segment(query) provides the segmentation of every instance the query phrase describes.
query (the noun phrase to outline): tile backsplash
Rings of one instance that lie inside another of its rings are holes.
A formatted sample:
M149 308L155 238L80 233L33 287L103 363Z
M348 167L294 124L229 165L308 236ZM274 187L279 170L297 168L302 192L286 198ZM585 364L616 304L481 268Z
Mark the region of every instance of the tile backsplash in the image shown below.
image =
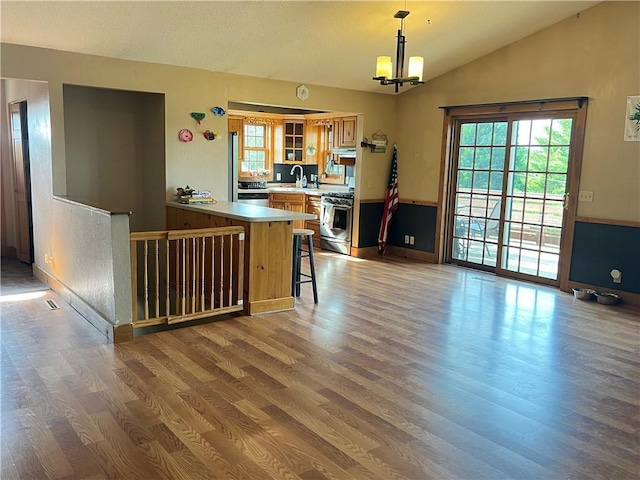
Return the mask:
M273 183L295 183L296 179L296 175L299 171L297 168L295 174L290 174L293 165L289 164L273 164ZM310 182L311 174L318 175L318 165L301 165L303 169L303 175L305 175ZM277 175L279 172L281 175L281 179L277 181Z
M270 182L277 183L295 183L297 174L299 170L296 168L296 174L290 174L293 164L273 164L273 180ZM318 165L301 165L303 169L303 174L306 175L310 182L311 174L318 175ZM346 178L355 178L355 166L351 165L347 165L345 174ZM279 181L277 179L277 175L279 172L281 176Z

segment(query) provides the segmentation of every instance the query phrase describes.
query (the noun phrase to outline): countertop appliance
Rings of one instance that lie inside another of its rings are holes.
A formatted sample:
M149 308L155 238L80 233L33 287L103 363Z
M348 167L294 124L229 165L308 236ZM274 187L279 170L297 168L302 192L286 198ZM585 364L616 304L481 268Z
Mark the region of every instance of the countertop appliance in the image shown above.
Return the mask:
M242 180L238 182L238 188L242 190L251 189L266 189L267 187L267 182L265 181L248 181Z
M327 192L322 194L321 201L320 228L320 245L322 249L328 250L344 254L350 254L352 230L352 216L354 197L353 192Z

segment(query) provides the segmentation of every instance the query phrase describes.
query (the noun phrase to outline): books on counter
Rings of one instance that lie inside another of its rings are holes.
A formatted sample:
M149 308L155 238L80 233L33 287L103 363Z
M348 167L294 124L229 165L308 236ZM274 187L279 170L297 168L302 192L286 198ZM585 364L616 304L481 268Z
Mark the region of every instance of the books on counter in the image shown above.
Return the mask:
M183 196L180 196L178 202L184 204L213 204L217 203L216 200L210 197Z
M217 203L216 200L211 197L211 191L207 190L200 190L200 191L192 189L188 187L186 189L180 188L177 189L178 198L178 202L184 204L213 204Z

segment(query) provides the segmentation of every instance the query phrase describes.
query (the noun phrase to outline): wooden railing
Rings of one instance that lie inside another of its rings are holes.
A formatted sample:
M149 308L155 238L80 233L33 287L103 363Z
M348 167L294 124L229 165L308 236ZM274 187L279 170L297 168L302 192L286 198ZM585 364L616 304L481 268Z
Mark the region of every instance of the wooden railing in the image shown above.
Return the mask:
M131 254L132 319L134 327L182 322L243 310L244 227L222 227L214 228L149 232L134 232L130 234Z

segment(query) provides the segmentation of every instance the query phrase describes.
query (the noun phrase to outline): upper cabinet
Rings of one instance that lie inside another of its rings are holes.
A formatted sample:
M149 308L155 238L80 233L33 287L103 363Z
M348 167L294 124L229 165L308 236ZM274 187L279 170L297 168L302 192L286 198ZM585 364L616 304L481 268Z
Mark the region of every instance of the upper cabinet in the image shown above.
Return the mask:
M236 132L240 134L242 133L243 129L243 122L242 118L229 116L228 121L228 128L229 132Z
M346 117L335 118L333 121L333 148L356 148L357 116L350 116Z
M284 163L303 163L305 160L305 120L285 120L284 125Z

